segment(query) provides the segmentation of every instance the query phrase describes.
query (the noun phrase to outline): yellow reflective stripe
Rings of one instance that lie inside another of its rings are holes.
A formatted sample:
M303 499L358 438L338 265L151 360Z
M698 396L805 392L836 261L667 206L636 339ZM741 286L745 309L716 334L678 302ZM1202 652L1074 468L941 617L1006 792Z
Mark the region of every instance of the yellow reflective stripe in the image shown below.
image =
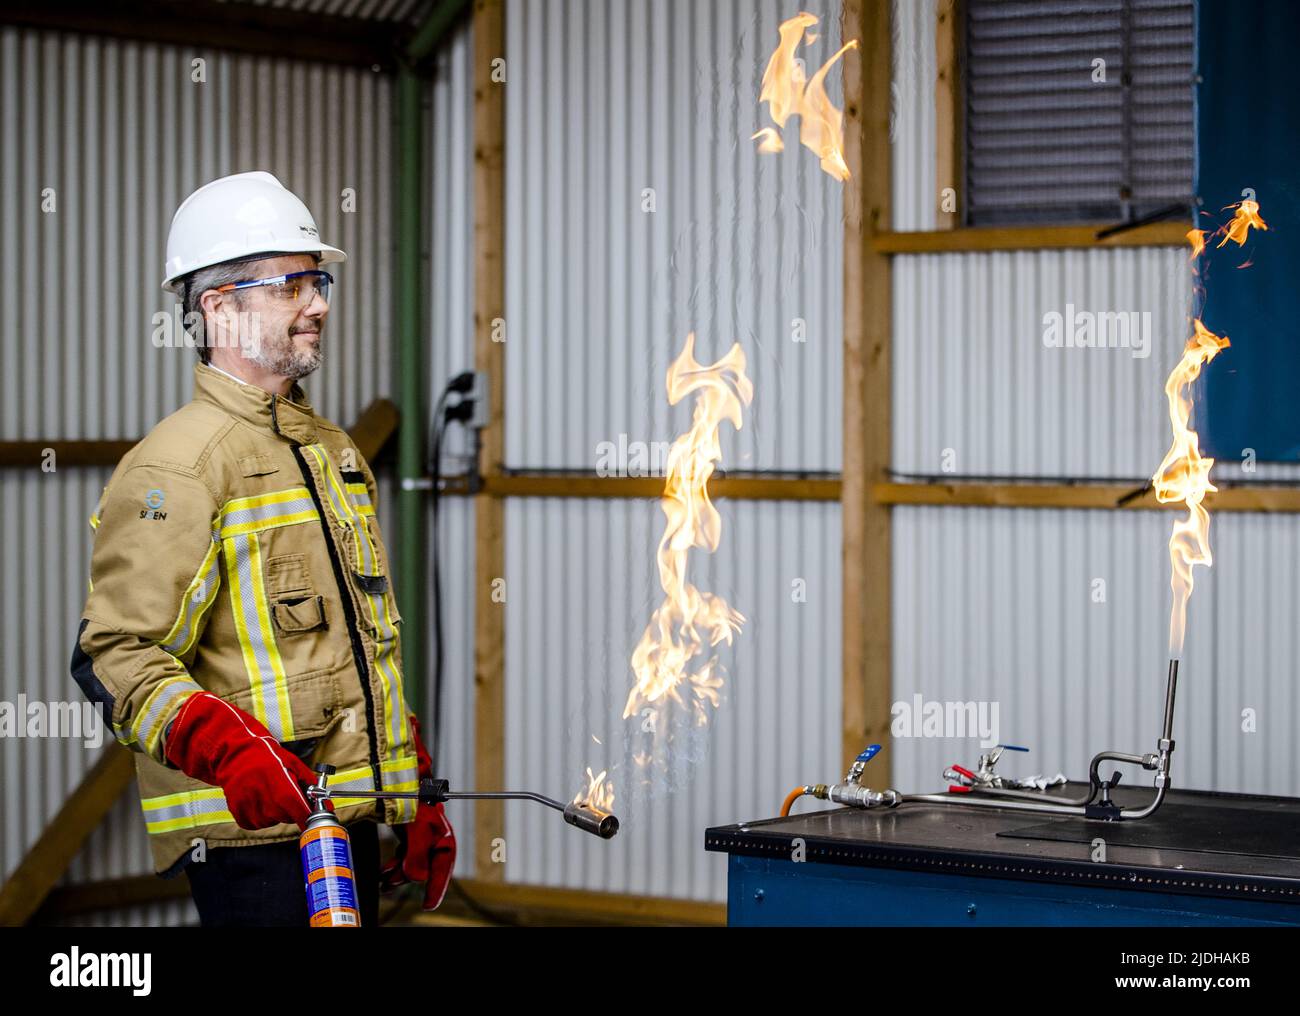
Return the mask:
M336 808L355 805L373 804L373 799L349 797L345 796L347 790L360 791L369 791L374 790L373 772L369 766L337 772L329 780L329 786L337 791L331 799ZM342 790L345 794L339 795L337 790Z
M236 629L252 692L252 712L279 741L294 741L294 730L284 667L275 639L263 581L260 546L256 533L227 539L223 544Z
M381 775L385 790L397 792L413 792L419 790L418 756L409 754L398 754L395 750L395 757L381 763ZM413 799L394 799L393 803L397 810L397 822L402 823L414 820L418 802ZM390 776L407 777L404 779L390 779Z
M262 520L258 520L224 528L221 532L222 538L252 534L276 528L312 522L318 519L318 514L314 508L295 513L282 515Z
M180 792L160 797L142 799L142 808L148 833L156 834L222 823L234 824L234 817L229 811L223 791L218 788Z
M137 717L131 728L133 743L143 742L143 749L151 755L165 726L164 721L172 717L183 702L193 695L202 691L201 687L185 673L158 682L139 709Z
M221 582L217 566L219 546L214 540L210 546L194 577L187 587L181 607L173 626L158 645L174 656L184 656L196 640L202 616L214 601Z
M97 512L90 515L89 520L89 524L92 530L97 530L100 524L100 518Z
M215 825L226 822L234 826L235 820L226 801L226 795L216 787L211 790L184 790L177 794L169 794L160 798L145 798L140 801L140 808L144 813L144 826L149 834L172 833L179 829L196 829L205 825Z
M363 594L376 631L376 645L375 668L380 677L383 696L383 723L393 750L400 750L407 745L404 698L401 677L396 665L397 634L391 611L384 595ZM352 499L336 475L333 464L322 445L306 445L303 449L314 457L321 472L326 497L337 519L352 532L358 570L365 575L381 574L379 553L371 540L367 523L354 508ZM358 486L364 490L365 484L348 484L348 490Z
M373 552L367 558L363 552L362 538L366 540L365 549L369 549L368 528L351 507L351 501L346 495L334 471L332 463L322 445L312 445L304 447L316 460L322 474L327 497L338 521L351 531L356 555L357 569L363 574L372 575L377 573L377 569L370 563L374 561Z
M353 507L357 514L366 517L373 517L375 513L374 505L371 500L367 486L364 482L351 482L346 484L346 490L353 502Z
M222 539L259 532L275 528L314 521L319 518L310 492L304 485L284 490L232 500L223 506L218 525L218 536Z

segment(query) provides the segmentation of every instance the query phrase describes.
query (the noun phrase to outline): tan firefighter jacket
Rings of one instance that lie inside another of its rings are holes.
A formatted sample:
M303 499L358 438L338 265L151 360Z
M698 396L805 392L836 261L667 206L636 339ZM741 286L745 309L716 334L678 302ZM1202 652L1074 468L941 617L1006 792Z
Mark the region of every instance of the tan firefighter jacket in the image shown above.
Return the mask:
M95 530L89 593L72 663L74 678L90 698L100 704L118 740L134 750L142 805L157 870L163 872L202 856L199 849L295 839L299 829L289 824L251 832L235 825L221 790L190 778L165 761L166 730L187 697L206 689L250 713L310 766L323 761L338 768L330 784L344 790L417 789L417 765L402 688L398 610L375 514L376 488L371 470L346 432L316 415L296 385L288 398L269 394L204 365L196 365L194 400L159 424L117 466L90 521ZM414 818L414 802L335 799L341 821L374 816L394 825Z

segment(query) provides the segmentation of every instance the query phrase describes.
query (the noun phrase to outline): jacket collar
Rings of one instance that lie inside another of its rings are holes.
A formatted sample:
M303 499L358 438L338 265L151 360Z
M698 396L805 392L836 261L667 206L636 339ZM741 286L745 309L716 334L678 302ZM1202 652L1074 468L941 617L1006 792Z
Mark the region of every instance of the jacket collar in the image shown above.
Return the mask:
M244 383L200 362L195 367L195 400L215 405L232 415L256 427L269 430L296 444L313 444L318 439L315 414L302 389L296 382L287 397L271 394L258 387Z

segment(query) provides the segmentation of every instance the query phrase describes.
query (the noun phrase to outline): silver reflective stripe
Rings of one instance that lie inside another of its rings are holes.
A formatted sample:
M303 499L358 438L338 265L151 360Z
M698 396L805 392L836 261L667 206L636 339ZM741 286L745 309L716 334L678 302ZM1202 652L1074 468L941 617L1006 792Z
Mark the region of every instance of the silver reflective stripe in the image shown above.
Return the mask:
M155 835L202 826L234 822L224 795L220 789L212 789L183 792L162 797L142 800L142 807L148 833Z
M219 545L214 541L189 588L189 592L176 628L172 637L162 644L162 648L174 655L183 655L189 648L196 630L196 622L213 599L220 582L220 573L217 565Z
M293 740L292 720L288 713L288 696L283 666L270 624L269 612L263 594L260 554L257 533L226 540L227 571L231 579L231 600L253 696L252 704L255 717L265 725L276 739L282 741Z
M177 677L162 682L147 702L144 712L134 725L134 735L137 741L143 742L147 751L151 751L160 731L157 728L159 721L179 696L201 692L202 688L188 677Z
M270 528L267 524L287 521L296 517L305 517L298 520L305 521L316 516L315 505L308 492L304 489L301 496L288 500L265 504L237 507L223 513L220 533L224 537L234 535L249 528Z

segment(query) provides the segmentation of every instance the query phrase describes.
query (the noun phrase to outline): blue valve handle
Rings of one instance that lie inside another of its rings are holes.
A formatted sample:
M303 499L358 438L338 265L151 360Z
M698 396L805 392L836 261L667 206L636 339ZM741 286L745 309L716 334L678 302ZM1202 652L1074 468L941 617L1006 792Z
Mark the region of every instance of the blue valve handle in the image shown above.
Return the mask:
M866 747L857 757L856 761L864 764L874 758L880 751L882 746L879 744L873 744Z
M1003 744L996 746L1007 750L1011 750L1023 752L1029 752L1029 748L1007 744Z

